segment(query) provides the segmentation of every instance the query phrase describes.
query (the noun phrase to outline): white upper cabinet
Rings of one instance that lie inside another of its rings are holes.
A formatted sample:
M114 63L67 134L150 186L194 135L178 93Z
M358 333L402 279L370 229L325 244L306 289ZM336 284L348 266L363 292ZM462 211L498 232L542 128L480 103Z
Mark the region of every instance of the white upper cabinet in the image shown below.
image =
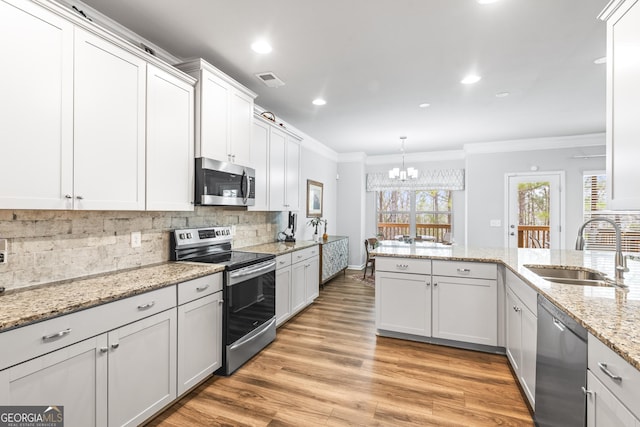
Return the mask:
M75 32L74 93L74 208L79 209L99 210L103 209L124 210L145 210L145 117L146 61L101 38L77 28Z
M152 65L148 65L147 74L147 121L146 144L146 210L193 211L194 184L194 85Z
M640 158L640 122L637 118L637 113L640 109L640 3L635 0L612 1L599 17L607 20L607 167L609 199L609 208L619 210L640 210L640 192L635 184L640 180L640 168L638 168L636 159Z
M0 128L0 138L2 149L0 157L0 209L66 209L68 203L64 196L73 192L72 162L73 158L73 24L29 1L2 0L0 6L0 55L9 62L0 67L0 114L2 121Z
M261 117L255 117L253 137L251 148L251 164L256 170L256 204L249 210L260 211L296 211L300 209L299 202L299 190L300 138L291 133Z
M244 165L249 165L253 122L253 111L256 94L247 89L213 66L201 59L190 61L176 66L199 81L196 86L196 131L195 136L196 140L195 157L204 157Z

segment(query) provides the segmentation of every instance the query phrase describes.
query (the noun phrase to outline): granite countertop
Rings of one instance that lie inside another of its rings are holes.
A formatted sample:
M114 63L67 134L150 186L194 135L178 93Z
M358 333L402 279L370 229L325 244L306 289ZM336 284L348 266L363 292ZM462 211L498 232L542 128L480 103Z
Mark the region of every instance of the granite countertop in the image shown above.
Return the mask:
M236 250L272 254L277 256L303 249L316 245L318 245L318 242L308 241L299 241L293 242L278 242L268 243L245 247L239 248L233 248Z
M585 267L602 272L610 277L614 275L614 252L535 249L468 248L459 246L448 246L431 243L420 243L416 244L395 244L391 246L380 246L372 252L377 256L382 256L487 262L495 262L505 265L534 289L552 302L581 324L591 333L640 371L640 262L629 261L629 272L625 273L624 284L627 288L571 285L550 282L539 277L524 266L529 265L559 265L565 268Z
M223 270L225 266L214 264L179 262L164 263L72 280L10 291L0 295L0 332L99 305L208 275Z

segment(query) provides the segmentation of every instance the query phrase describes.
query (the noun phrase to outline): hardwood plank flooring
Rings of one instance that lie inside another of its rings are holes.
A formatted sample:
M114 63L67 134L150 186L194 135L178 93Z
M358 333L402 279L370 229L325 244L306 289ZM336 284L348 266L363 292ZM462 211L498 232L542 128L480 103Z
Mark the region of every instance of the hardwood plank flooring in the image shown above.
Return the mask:
M389 426L533 426L532 420L510 370L507 357L375 336L374 289L347 276L338 277L325 286L315 303L279 329L275 341L230 377L214 377L202 384L150 422L149 426Z

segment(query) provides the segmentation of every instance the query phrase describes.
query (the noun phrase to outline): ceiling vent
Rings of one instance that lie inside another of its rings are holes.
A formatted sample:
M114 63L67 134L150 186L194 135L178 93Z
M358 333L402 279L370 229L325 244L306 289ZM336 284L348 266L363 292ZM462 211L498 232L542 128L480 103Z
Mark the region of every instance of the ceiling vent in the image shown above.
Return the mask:
M256 74L254 75L263 82L267 87L277 88L286 84L280 79L272 72L265 72Z

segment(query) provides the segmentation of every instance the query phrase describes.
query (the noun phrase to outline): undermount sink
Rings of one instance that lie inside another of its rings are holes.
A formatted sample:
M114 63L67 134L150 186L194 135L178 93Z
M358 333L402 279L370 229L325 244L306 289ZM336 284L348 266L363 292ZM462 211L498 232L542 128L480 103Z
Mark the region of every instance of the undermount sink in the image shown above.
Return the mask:
M541 266L525 265L525 267L545 280L558 283L586 286L604 286L609 287L614 285L612 281L605 275L599 272L584 268L578 268L568 269L563 266Z

